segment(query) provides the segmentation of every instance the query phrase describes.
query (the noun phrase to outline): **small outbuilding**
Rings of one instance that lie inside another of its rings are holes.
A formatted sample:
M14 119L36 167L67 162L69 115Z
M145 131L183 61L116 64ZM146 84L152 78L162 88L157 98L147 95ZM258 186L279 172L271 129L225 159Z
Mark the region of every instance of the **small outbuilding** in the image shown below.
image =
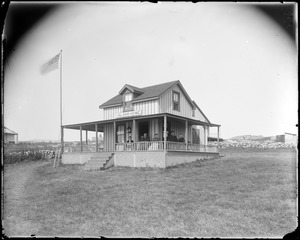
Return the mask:
M18 143L18 133L15 132L11 130L6 127L5 126L3 130L4 138L4 143L6 144L10 143L14 143L14 144Z
M276 135L276 142L281 142L287 144L295 144L293 145L297 146L297 134L287 133L283 134L285 135Z

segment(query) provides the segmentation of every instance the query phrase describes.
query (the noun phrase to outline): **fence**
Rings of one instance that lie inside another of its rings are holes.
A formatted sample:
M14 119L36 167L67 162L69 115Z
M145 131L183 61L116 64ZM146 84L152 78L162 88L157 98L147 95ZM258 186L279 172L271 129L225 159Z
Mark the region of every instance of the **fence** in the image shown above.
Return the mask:
M163 151L164 149L164 142L162 141L146 141L144 142L140 141L142 142L122 143L116 143L115 146L115 150L120 152L121 151ZM218 147L216 146L208 146L196 144L177 142L166 142L166 150L169 151L179 151L202 152L218 152ZM72 146L64 147L64 152L74 152L72 153L81 152L96 152L96 148L95 145L84 145L80 146ZM98 152L103 151L103 149L99 149Z
M125 143L117 143L116 146L116 151L163 151L164 149L164 142L162 141L151 141L147 142L143 142ZM218 152L218 150L217 146L207 146L196 144L187 143L175 142L166 142L166 150L171 151L182 151L203 152Z

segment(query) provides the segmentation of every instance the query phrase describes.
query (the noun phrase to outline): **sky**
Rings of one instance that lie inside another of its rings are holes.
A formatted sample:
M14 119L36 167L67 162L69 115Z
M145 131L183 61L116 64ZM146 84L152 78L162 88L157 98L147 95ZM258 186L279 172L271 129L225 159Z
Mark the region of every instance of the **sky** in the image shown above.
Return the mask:
M281 134L298 132L298 98L297 47L295 42L279 24L252 4L232 3L216 3L164 2L160 3L134 2L75 2L59 4L41 18L23 35L7 58L4 68L4 125L19 134L19 141L38 139L60 140L60 73L59 68L43 76L40 71L41 66L62 50L62 80L63 110L62 121L63 125L102 120L104 116L98 106L116 95L126 83L140 88L171 81L179 80L189 95L197 104L212 123L221 124L220 136L226 139L241 135L255 135L272 136ZM79 131L65 130L65 140L79 140ZM4 34L14 30L13 25L6 24L4 28ZM13 3L7 13L8 18L12 13L13 6L20 3ZM211 128L212 135L217 129Z

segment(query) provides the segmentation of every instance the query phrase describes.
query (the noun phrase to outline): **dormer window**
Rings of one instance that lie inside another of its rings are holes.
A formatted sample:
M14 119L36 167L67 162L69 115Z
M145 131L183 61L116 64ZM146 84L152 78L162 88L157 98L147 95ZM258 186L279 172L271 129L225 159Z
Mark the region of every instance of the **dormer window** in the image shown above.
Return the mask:
M132 101L133 95L132 97L132 93L126 93L124 97L124 101L127 102L128 102Z
M124 107L124 111L132 111L133 109L132 103L133 95L132 93L124 93L124 101L123 105Z

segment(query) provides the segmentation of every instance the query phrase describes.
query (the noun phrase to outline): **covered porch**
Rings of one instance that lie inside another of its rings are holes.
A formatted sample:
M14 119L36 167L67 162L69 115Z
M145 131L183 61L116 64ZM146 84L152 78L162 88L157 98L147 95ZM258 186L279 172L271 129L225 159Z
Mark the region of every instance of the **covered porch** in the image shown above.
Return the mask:
M62 153L87 153L114 152L118 153L125 152L187 152L218 153L218 147L213 146L209 146L207 141L211 127L217 127L217 140L219 143L219 129L220 125L200 121L169 114L155 114L157 115L122 117L116 119L68 125L62 126ZM70 146L64 143L64 131L67 129L79 130L80 134L78 144ZM171 132L172 130L177 138L180 134L184 137L184 142L178 142L168 141L167 134ZM88 137L91 132L94 137L95 141L89 141ZM103 133L103 141L99 142L99 133ZM146 142L142 137L146 133L149 138ZM85 140L82 139L85 132ZM131 138L133 142L127 142Z

